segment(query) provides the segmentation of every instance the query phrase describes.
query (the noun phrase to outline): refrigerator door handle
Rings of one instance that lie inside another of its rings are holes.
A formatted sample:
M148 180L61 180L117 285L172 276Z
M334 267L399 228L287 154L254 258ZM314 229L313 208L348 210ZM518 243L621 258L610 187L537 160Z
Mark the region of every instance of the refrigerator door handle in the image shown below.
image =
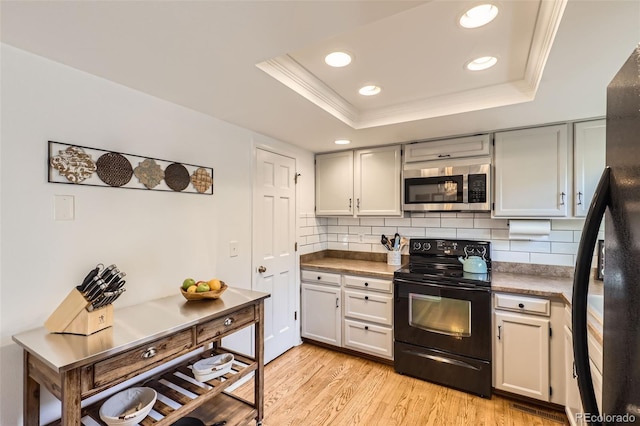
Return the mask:
M610 203L610 167L605 167L593 197L585 222L578 250L574 275L572 298L572 314L573 348L577 380L584 412L589 413L597 418L599 413L592 381L587 342L587 297L593 252L598 238L598 232L607 207Z

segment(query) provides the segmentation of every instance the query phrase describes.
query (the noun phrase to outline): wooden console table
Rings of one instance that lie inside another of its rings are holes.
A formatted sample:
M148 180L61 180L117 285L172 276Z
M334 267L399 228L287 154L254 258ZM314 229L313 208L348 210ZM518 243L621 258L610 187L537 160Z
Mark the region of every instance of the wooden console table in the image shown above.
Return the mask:
M24 351L24 379L23 402L24 426L40 426L40 385L45 387L62 402L61 419L51 424L68 426L82 424L82 419L89 417L103 426L98 413L103 400L81 409L83 400L152 369L160 367L151 377L130 386L148 386L175 403L167 404L158 398L151 413L139 423L144 426L152 425L163 426L169 425L197 409L196 413L216 413L202 420L208 423L226 420L228 426L249 424L255 420L257 426L262 425L264 400L264 299L270 296L266 293L228 288L220 299L187 302L180 294L115 310L113 326L88 336L50 333L43 327L15 335L13 339ZM223 352L234 353L235 360L230 373L202 384L185 379L193 377L189 366L201 358ZM219 347L220 339L255 323L255 358L250 358ZM254 401L248 401L222 391L254 371ZM193 355L183 362L168 362L191 352Z

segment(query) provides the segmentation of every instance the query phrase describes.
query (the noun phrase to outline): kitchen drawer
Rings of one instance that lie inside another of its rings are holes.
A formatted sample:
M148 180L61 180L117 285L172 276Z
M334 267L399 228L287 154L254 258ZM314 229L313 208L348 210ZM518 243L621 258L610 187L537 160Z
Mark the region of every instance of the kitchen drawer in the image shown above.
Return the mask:
M320 283L328 284L338 286L340 286L341 282L341 275L339 274L320 271L303 270L301 271L302 277L302 281Z
M196 341L198 345L208 340L214 339L218 339L234 332L239 329L256 320L256 315L254 306L250 306L230 315L207 322L197 326L196 331Z
M344 347L377 356L389 359L393 359L393 332L391 327L380 326L369 324L363 322L346 319L344 322Z
M364 291L346 290L345 288L343 298L344 316L362 320L374 322L387 325L392 325L393 317L393 299L391 295L378 294Z
M495 308L505 310L539 315L550 316L550 309L551 305L550 300L509 294L501 294L495 293Z
M379 291L387 293L391 293L393 284L391 280L363 277L359 276L345 275L343 279L344 279L344 285L349 287L372 290Z
M115 381L121 381L139 374L156 366L170 358L174 358L183 353L185 353L193 347L192 334L192 330L188 329L181 332L165 338L160 339L133 349L103 361L97 362L94 366L94 388L98 388Z

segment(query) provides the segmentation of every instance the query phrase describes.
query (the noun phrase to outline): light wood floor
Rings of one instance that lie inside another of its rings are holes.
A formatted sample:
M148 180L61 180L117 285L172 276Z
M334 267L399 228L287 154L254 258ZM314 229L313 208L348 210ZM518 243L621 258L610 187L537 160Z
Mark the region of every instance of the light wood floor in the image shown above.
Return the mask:
M265 407L264 426L304 425L309 426L329 425L334 426L350 425L383 426L470 425L540 425L558 426L562 423L515 409L511 406L514 401L495 395L489 400L398 374L390 366L305 343L288 351L265 366ZM233 392L252 401L253 388L252 381ZM559 415L563 414L543 409L542 411ZM528 404L518 403L527 407L538 408Z

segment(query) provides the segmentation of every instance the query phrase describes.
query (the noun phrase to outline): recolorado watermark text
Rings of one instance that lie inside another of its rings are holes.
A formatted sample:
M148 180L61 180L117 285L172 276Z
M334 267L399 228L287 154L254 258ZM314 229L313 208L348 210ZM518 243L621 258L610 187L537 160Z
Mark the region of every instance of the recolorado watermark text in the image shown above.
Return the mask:
M605 423L613 423L617 424L626 423L634 423L636 419L635 415L627 413L623 415L619 414L608 414L604 413L600 414L584 413L576 413L576 422L584 421L588 423L594 422Z

